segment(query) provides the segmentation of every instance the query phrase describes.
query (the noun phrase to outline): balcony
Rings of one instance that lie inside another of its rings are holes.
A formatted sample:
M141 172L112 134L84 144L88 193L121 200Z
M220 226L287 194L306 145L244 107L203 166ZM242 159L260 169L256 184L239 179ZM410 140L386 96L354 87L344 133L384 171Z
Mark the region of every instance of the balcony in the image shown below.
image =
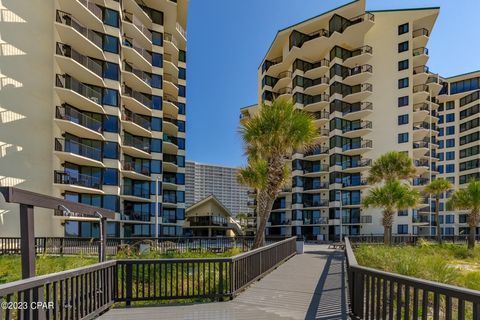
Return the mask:
M359 34L365 34L374 24L375 16L371 13L364 13L357 16L347 19L338 22L336 30L330 30L332 42L337 43L348 43L355 47L360 46L364 43L363 37L358 37Z
M416 187L422 187L426 186L429 182L429 179L425 178L414 178L412 181L412 185Z
M255 200L251 200L253 201L248 201L247 204L248 207L251 208L255 208L257 204L257 201Z
M165 52L174 55L178 55L179 51L179 46L176 37L169 33L164 32L164 42Z
M82 110L103 114L105 113L102 105L102 89L97 87L92 87L79 81L67 74L63 75L56 74L55 90L61 101L71 105L79 107L81 106Z
M59 159L63 161L85 166L89 166L104 167L103 160L102 149L93 147L73 140L68 140L57 138L55 138L55 143L54 145L55 153Z
M304 76L311 79L317 79L321 77L329 70L329 66L330 62L329 60L324 59L312 64L310 69L309 69L304 72Z
M175 190L179 187L178 182L176 178L176 173L171 173L164 171L163 173L163 177L162 181L163 183L162 187L167 190Z
M421 159L423 160L414 160L414 165L416 169L417 174L420 175L425 173L429 170L430 166L429 164L429 160L425 159Z
M429 69L427 66L423 65L422 66L418 66L413 68L413 80L414 86L421 84L425 84L429 76Z
M278 73L282 71L281 68L283 65L283 57L279 57L269 60L265 60L262 66L263 73L268 74L266 75L274 76L278 74Z
M89 116L66 104L62 106L57 106L55 114L56 122L58 126L62 131L67 132L79 137L98 140L104 140L102 128L102 118L101 114L98 118L93 118Z
M419 103L414 105L413 108L413 119L414 123L423 123L425 119L429 116L430 112L430 107L428 103L422 102L424 103Z
M433 133L437 133L435 124L430 125L430 123L423 121L424 122L419 122L413 123L413 137L414 141L423 139L425 137L430 134L430 131L436 131Z
M152 67L151 63L152 61L152 56L150 52L139 44L132 38L127 37L123 35L122 44L124 56L124 59L140 67L145 70L150 70Z
M425 47L426 43L427 44L429 37L429 32L428 30L424 28L420 28L413 31L413 46L414 48Z
M412 223L416 225L429 225L430 221L428 216L420 215L421 216L417 215L416 216L412 216Z
M314 122L317 127L321 127L325 124L329 122L329 119L330 113L326 111L320 111L312 114L312 115L314 118Z
M164 153L163 156L163 163L162 161L163 168L164 170L172 172L176 172L178 170L179 166L178 156L176 155L168 154Z
M125 85L122 88L122 92L123 100L128 109L138 114L151 115L152 113L151 107L153 105L151 97L148 95L135 90Z
M150 191L147 184L143 182L139 184L129 185L122 185L121 188L121 193L122 197L129 201L138 202L150 202Z
M89 0L64 0L59 3L61 9L67 12L74 12L77 18L82 21L86 25L91 26L95 29L100 30L104 29L102 13L101 7L97 6L93 1Z
M356 85L352 87L349 87L352 89L348 91L343 93L343 101L347 102L348 103L360 102L372 94L372 85L368 83L363 83L365 84Z
M164 70L165 73L174 74L178 74L179 71L178 66L178 57L175 57L170 54L166 53L164 53L163 58L164 58L164 62L163 66Z
M143 116L130 111L127 109L123 109L122 114L121 121L123 129L135 135L142 136L151 137L151 124L150 119Z
M321 159L329 156L329 148L327 147L319 146L317 145L304 153L304 158L305 156L306 160L312 161L319 160Z
M171 136L165 133L163 135L163 150L164 152L174 154L178 152L178 141L177 137Z
M290 87L283 87L285 88L281 88L273 95L275 95L275 99L285 99L290 100L292 96L292 88Z
M319 182L317 181L313 183L305 183L303 187L304 194L305 193L309 193L320 190L328 190L329 187L329 183L327 182Z
M320 111L324 109L328 106L330 96L326 93L324 93L319 95L314 96L310 96L306 95L307 98L304 99L304 108L302 108L306 111L313 112ZM324 113L329 113L326 111L321 111ZM328 116L327 119L328 121Z
M144 71L134 67L133 64L130 64L124 61L123 66L123 70L122 70L124 82L128 84L131 88L138 91L151 92L152 88L152 77L150 73Z
M351 121L350 126L343 128L342 132L344 137L351 138L360 137L370 133L372 132L372 122L370 121L360 121L358 122L352 122Z
M171 116L164 114L163 121L163 131L168 134L174 136L176 136L178 133L178 120Z
M178 77L174 76L170 74L164 73L163 79L164 87L164 93L174 97L178 97Z
M303 218L303 225L328 225L329 223L328 218L326 217L320 217L318 218Z
M143 24L143 22L132 13L124 10L123 13L123 31L132 36L132 37L141 41L144 47L148 47L152 46L152 34L150 30Z
M150 181L151 179L150 174L150 168L149 164L141 161L135 162L137 161L128 161L124 160L123 162L122 160L122 173L123 177L132 179L137 180L146 180Z
M103 68L101 63L95 60L83 55L68 45L61 43L56 43L56 62L62 71L67 74L74 74L79 81L93 84L97 86L105 86L103 79Z
M343 118L350 121L354 120L361 119L369 115L373 112L373 104L370 102L358 102L352 104L347 108L343 110Z
M133 210L124 210L124 211L121 215L121 220L128 221L133 221L150 222L152 217L149 213L140 212L136 212Z
M342 164L342 171L345 173L358 173L364 171L369 170L372 164L372 160L370 159L360 159L362 160L350 161L344 161Z
M328 141L329 137L329 133L330 133L329 129L325 129L321 128L323 129L318 129L317 132L318 133L317 137L316 137L314 142L318 144L319 144L323 142Z
M413 57L413 66L415 67L419 66L423 66L427 64L429 56L428 55L428 49L424 47L419 47L414 49L413 49L412 53Z
M342 150L342 152L346 155L360 155L369 151L372 150L373 146L372 140L361 140L361 141L350 143L343 145Z
M54 184L66 191L68 191L84 193L103 194L102 187L102 183L100 178L93 176L84 174L76 173L70 173L66 172L54 171Z
M178 114L179 109L178 106L178 100L176 97L164 93L163 98L163 109L164 113L166 113L172 115L176 117Z
M133 157L147 158L151 158L150 151L150 143L144 139L128 134L124 134L122 148L125 153Z
M352 51L351 50L351 55L348 56L343 59L343 65L350 68L354 67L356 65L362 65L369 61L372 56L373 52L373 50L371 46L366 45L359 48Z
M314 96L323 94L329 87L330 78L325 76L318 78L312 80L310 84L304 86L304 93L309 95L313 95Z
M291 84L292 80L292 73L289 71L285 71L280 73L279 73L276 78L278 79L272 89L273 91L277 91L281 88L283 88L287 87L287 85Z
M304 199L303 202L303 208L309 208L324 207L328 207L329 205L329 201L328 199L312 200L308 199Z
M371 77L373 71L373 67L370 65L367 64L359 66L352 67L354 68L349 69L347 75L343 77L343 83L350 86L363 83Z
M327 164L320 164L318 165L314 165L308 168L304 168L303 173L304 176L307 177L317 177L329 172L329 167L331 167Z
M366 179L362 177L361 179L356 179L346 180L342 182L342 188L350 190L355 189L360 189L368 187L368 183Z
M414 104L420 103L426 100L428 100L427 99L429 95L429 88L427 85L423 84L419 85L417 85L413 87L413 100Z
M428 77L426 82L429 87L432 97L437 97L443 87L442 84L442 82L438 74L429 74L429 77Z

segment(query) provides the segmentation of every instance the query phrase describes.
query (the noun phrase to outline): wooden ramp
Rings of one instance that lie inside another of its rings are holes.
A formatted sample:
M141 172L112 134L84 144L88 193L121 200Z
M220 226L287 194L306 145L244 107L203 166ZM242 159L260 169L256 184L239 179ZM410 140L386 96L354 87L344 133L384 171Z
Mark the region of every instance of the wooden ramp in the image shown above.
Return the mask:
M259 281L255 283L231 301L177 306L160 306L121 308L110 310L99 318L104 320L121 319L149 320L154 319L200 319L204 320L223 319L243 319L250 320L273 319L317 319L322 320L347 319L347 300L346 277L344 271L344 255L342 251L329 249L327 245L306 245L304 254L295 256Z

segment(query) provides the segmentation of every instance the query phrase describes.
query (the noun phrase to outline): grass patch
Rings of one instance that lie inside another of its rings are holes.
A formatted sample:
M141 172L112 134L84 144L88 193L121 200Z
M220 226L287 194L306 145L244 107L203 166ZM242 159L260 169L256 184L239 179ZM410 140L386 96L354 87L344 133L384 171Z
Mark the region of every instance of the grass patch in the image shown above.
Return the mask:
M400 274L439 282L468 288L476 290L480 290L480 247L477 246L474 251L469 251L465 245L447 244L447 243L440 245L424 241L415 246L398 246L370 245L362 244L354 249L355 255L359 264L365 266Z

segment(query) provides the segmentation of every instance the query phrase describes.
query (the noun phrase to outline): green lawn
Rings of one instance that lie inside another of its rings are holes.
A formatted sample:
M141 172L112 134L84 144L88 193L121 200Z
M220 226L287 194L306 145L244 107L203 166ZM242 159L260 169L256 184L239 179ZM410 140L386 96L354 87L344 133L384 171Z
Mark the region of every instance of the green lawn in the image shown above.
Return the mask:
M365 266L409 276L426 279L443 283L480 290L480 246L477 245L473 253L468 251L466 245L446 244L439 245L426 242L422 242L416 246L392 246L390 247L382 245L360 245L354 249L355 255L359 264Z
M98 262L98 257L90 255L66 256L39 255L36 261L36 274L41 275L73 269L96 263ZM134 250L127 248L118 253L117 256L112 256L106 257L110 260L115 259L151 259L174 258L210 258L229 257L241 253L239 247L222 253L200 252L171 253L161 254L157 252L152 252L145 254L139 254ZM0 284L1 284L21 279L21 263L19 255L0 255Z

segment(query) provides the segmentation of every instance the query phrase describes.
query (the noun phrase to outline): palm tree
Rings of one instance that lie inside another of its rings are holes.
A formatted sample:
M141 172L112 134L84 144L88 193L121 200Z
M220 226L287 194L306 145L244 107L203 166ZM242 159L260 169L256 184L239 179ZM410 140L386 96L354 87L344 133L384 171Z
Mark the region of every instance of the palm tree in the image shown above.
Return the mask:
M286 183L288 179L290 169L288 163L293 153L297 150L307 150L318 135L313 116L301 110L296 109L292 101L283 99L275 99L270 106L264 104L260 105L258 114L240 126L240 130L245 146L246 153L249 162L247 167L242 169L239 174L239 181L249 186L257 189L257 214L259 221L253 248L257 248L264 245L265 239L264 233L270 213L277 195Z
M412 178L416 175L416 170L408 154L396 151L391 151L384 154L375 160L369 172L368 182L371 184L379 183L383 181L401 180L406 179Z
M448 180L441 178L431 181L425 188L424 191L428 194L435 197L435 214L437 230L437 240L439 244L442 242L442 238L440 226L439 213L440 198L442 194L452 189L452 184Z
M420 200L420 193L411 187L396 180L388 180L383 186L370 189L368 195L363 200L363 206L367 208L370 207L383 208L383 215L382 222L384 229L384 242L387 246L391 244L392 227L396 211L404 209L412 208L417 206Z
M480 221L480 180L471 180L466 188L459 189L453 193L451 197L447 201L447 210L469 210L468 221L470 232L469 230L468 247L470 249L474 249L475 245L475 238L476 228Z
M239 219L240 224L243 230L244 228L245 230L245 223L248 218L248 215L245 213L242 212L237 214L236 218Z

